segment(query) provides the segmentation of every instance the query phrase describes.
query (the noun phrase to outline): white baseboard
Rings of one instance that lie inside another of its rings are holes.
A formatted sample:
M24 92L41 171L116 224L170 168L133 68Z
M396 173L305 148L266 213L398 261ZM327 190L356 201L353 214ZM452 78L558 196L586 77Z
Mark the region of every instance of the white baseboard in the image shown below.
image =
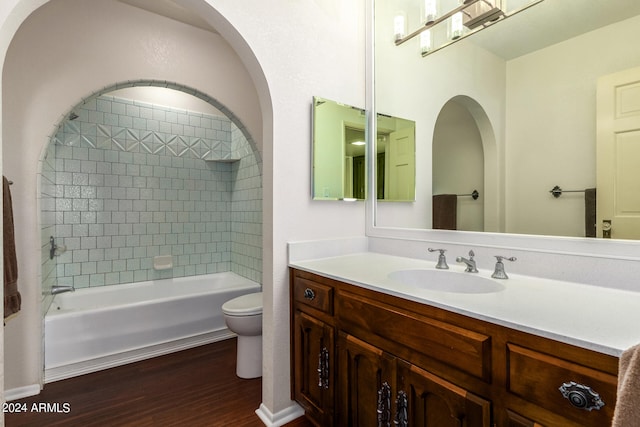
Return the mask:
M40 394L41 386L38 384L34 384L30 385L11 389L5 390L4 395L6 401L11 401L20 399Z
M255 411L258 416L267 427L280 427L304 415L304 410L296 403L292 401L292 405L274 414L263 404Z
M175 352L231 338L237 336L226 328L221 330L178 340L107 356L56 367L45 369L44 380L45 384L77 376L110 368Z

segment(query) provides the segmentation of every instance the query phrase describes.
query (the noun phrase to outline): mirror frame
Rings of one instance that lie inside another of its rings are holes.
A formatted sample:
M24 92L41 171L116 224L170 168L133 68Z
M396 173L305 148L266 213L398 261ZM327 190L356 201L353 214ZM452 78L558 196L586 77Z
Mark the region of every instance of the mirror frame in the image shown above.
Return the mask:
M368 237L427 241L437 243L460 245L473 245L497 248L504 248L529 252L579 256L593 258L607 258L640 261L640 241L608 239L593 239L577 237L523 235L503 233L418 229L376 226L377 208L377 199L368 197L365 203L365 233ZM367 126L366 140L368 153L367 171L373 170L374 149L371 141L377 141L375 121L376 114L375 89L375 0L366 0L365 9L366 22L365 49L365 106ZM367 184L369 188L375 188L375 175L368 171Z

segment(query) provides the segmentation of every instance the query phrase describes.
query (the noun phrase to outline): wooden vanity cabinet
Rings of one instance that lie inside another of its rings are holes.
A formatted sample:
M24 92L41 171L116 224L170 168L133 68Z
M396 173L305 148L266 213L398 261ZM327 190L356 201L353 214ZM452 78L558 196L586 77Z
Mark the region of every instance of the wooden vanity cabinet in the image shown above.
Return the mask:
M574 426L581 427L610 425L616 398L617 358L475 319L437 308L358 287L291 268L292 382L292 397L302 405L308 419L320 426L363 426L392 425L448 427L460 425L490 427ZM592 409L580 409L581 404Z
M307 418L319 426L334 426L334 415L335 365L335 323L333 315L333 298L334 290L333 283L327 279L302 272L291 271L290 299L291 303L292 397L304 408Z
M470 427L489 427L491 418L491 406L489 402L455 385L367 343L347 334L341 333L338 342L338 408L338 426L375 426L380 425L456 427L462 425Z

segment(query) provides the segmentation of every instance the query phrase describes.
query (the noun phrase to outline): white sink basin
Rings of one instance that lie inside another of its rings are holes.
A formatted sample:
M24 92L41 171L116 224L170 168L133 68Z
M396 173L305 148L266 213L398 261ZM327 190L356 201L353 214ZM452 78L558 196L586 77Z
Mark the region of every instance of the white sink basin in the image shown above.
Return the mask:
M497 281L480 276L475 273L464 273L445 270L432 270L416 269L414 270L403 270L395 271L389 274L389 278L400 283L422 289L442 292L471 294L484 293L494 293L504 290L504 286Z

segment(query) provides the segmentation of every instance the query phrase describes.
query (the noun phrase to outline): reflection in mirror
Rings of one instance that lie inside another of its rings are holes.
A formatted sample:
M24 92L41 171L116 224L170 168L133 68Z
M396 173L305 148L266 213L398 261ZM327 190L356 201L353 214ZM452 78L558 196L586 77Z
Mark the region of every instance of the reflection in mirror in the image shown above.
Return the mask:
M435 126L432 151L433 183L433 221L432 228L472 231L484 231L484 157L482 137L477 124L462 99L454 98L445 104L439 114Z
M396 46L407 42L418 36L422 56L434 53L451 45L498 22L521 12L544 0L426 0L422 3L409 0L398 6L394 20L394 34ZM411 32L407 35L406 26Z
M366 198L366 158L365 131L366 117L363 109L314 96L313 103L313 161L312 194L314 200L349 200ZM407 201L415 199L415 122L408 120L378 114L378 134L376 168L377 180L376 194L378 199L394 201Z
M377 118L376 171L376 191L378 200L393 201L415 201L415 122L409 120L378 114Z
M598 170L611 170L615 181L623 170L637 170L640 160L630 140L620 139L603 127L609 106L624 105L626 114L640 109L639 89L611 77L640 66L640 44L631 41L640 39L640 3L626 0L591 0L586 7L584 0L546 0L426 57L421 56L419 37L396 46L393 21L397 13L397 4L375 1L375 105L377 110L399 116L416 118L416 202L409 205L376 204L375 226L431 229L433 220L432 199L435 193L461 191L457 189L441 189L438 167L444 164L432 157L442 133L439 116L450 101L462 96L471 102L464 106L475 122L482 140L484 187L480 197L484 205L482 214L483 230L522 234L603 237L602 224L611 220L610 238L639 238L621 231L621 217L635 216L640 210L640 194L627 185L624 198L615 202L624 212L603 213L602 202L608 198ZM623 165L612 163L611 156L601 156L601 148L608 145L626 148ZM566 192L557 198L549 191L556 186L580 192ZM418 0L404 0L418 11L425 2ZM621 84L635 89L624 94L613 88ZM597 188L597 202L586 196L593 194L592 188ZM634 135L639 127L626 130L626 136ZM460 167L459 157L446 160ZM624 182L640 182L625 174ZM589 215L595 202L597 214ZM613 94L608 101L600 102L608 94ZM586 219L596 216L595 224ZM639 222L631 227L640 230Z

